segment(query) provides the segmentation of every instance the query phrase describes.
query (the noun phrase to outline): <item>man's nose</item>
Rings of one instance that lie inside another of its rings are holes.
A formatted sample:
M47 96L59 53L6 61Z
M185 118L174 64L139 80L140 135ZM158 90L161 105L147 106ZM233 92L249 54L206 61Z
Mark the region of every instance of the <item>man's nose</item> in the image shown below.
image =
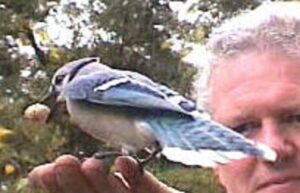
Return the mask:
M297 152L297 150L296 146L294 142L295 137L290 134L287 130L287 128L285 128L274 120L264 120L262 124L261 133L260 138L259 136L259 141L265 144L277 152L277 158L276 162L281 162L285 160L289 159L294 156Z

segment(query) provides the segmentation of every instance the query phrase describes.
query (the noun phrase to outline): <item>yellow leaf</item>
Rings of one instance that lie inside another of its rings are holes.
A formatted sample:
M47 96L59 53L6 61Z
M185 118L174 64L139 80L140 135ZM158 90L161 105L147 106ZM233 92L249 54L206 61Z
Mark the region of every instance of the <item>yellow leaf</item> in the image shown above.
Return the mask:
M48 32L46 32L42 30L37 30L36 33L41 39L43 42L48 43L50 42L50 39L47 33Z
M14 132L10 130L3 127L0 127L0 142L6 142L10 137L14 135Z
M205 38L205 34L206 36L205 31L202 27L200 27L196 29L193 31L193 36L196 42L202 42Z
M51 47L49 51L49 56L51 60L58 61L61 59L61 55L59 54L61 54L60 50L56 47Z
M160 47L162 50L171 49L172 45L172 42L168 41L164 41L160 46Z
M16 169L14 165L10 164L6 164L4 167L4 174L7 176L13 175L16 171Z
M18 192L20 192L25 188L29 186L29 183L27 178L22 178L18 181L17 186L16 188Z

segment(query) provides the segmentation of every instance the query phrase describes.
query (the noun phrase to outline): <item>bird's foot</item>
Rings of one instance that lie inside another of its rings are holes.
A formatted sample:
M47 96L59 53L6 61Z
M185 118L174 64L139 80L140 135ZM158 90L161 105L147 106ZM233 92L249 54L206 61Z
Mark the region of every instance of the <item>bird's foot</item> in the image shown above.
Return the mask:
M97 159L102 160L103 163L105 167L103 168L106 168L106 172L109 173L112 167L111 166L113 165L115 158L119 156L123 156L124 154L120 152L115 151L109 152L99 152L101 151L97 152L93 154L93 158Z
M115 151L111 152L98 152L94 153L93 157L97 159L104 159L113 157L114 158L118 156L120 156L124 155L123 153Z
M75 155L79 160L83 161L82 162L86 159L87 155L84 151L79 151L78 152L77 151Z
M154 151L150 152L148 156L142 159L141 159L137 157L136 159L138 163L140 170L142 174L144 173L144 169L146 165L154 159L155 159L157 155L161 152L161 148L160 147L156 147Z

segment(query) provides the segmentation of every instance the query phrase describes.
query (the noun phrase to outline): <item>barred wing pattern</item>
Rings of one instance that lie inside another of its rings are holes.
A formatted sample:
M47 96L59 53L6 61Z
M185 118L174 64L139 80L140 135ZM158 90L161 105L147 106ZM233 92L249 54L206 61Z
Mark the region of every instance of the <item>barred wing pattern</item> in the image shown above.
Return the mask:
M69 83L64 91L64 95L69 98L83 100L96 104L114 106L117 108L121 106L142 109L150 112L136 118L138 121L142 121L148 125L148 129L154 134L163 148L162 152L168 159L188 165L199 165L207 167L213 167L218 164L223 164L235 159L240 159L248 155L259 157L271 161L276 159L276 153L271 149L264 145L255 143L245 138L241 135L229 129L222 125L210 120L209 115L203 111L197 110L195 104L174 91L165 86L156 83L145 76L133 72L110 69L105 71L98 71L76 78ZM158 117L155 111L160 112Z
M151 126L152 130L155 135L164 146L163 153L168 159L188 165L200 165L206 167L213 167L219 164L224 164L233 160L245 158L247 156L254 156L269 160L275 160L276 156L275 152L265 145L256 143L245 138L239 134L231 130L220 124L208 119L195 119L184 116L167 116L163 117L149 117L148 122Z
M86 100L90 102L115 106L125 106L149 109L161 109L179 112L193 116L202 116L201 112L196 109L195 103L185 98L176 92L165 86L155 83L150 79L144 76L140 75L138 77L130 75L119 70L112 70L114 69L108 71L91 73L91 74L77 78L68 84L64 94L68 97L74 99Z

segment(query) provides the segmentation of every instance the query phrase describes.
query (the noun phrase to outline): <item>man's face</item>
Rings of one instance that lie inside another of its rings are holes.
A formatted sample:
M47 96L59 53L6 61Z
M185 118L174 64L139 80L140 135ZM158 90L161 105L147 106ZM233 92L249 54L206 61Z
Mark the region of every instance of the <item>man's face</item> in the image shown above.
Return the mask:
M295 60L287 59L283 57L264 53L251 53L232 60L225 60L214 72L211 82L213 86L212 93L210 99L213 116L216 120L252 139L264 143L274 149L278 153L278 157L277 161L273 163L255 159L253 157L233 162L227 165L219 166L216 170L221 182L225 187L229 193L300 193L300 60Z

